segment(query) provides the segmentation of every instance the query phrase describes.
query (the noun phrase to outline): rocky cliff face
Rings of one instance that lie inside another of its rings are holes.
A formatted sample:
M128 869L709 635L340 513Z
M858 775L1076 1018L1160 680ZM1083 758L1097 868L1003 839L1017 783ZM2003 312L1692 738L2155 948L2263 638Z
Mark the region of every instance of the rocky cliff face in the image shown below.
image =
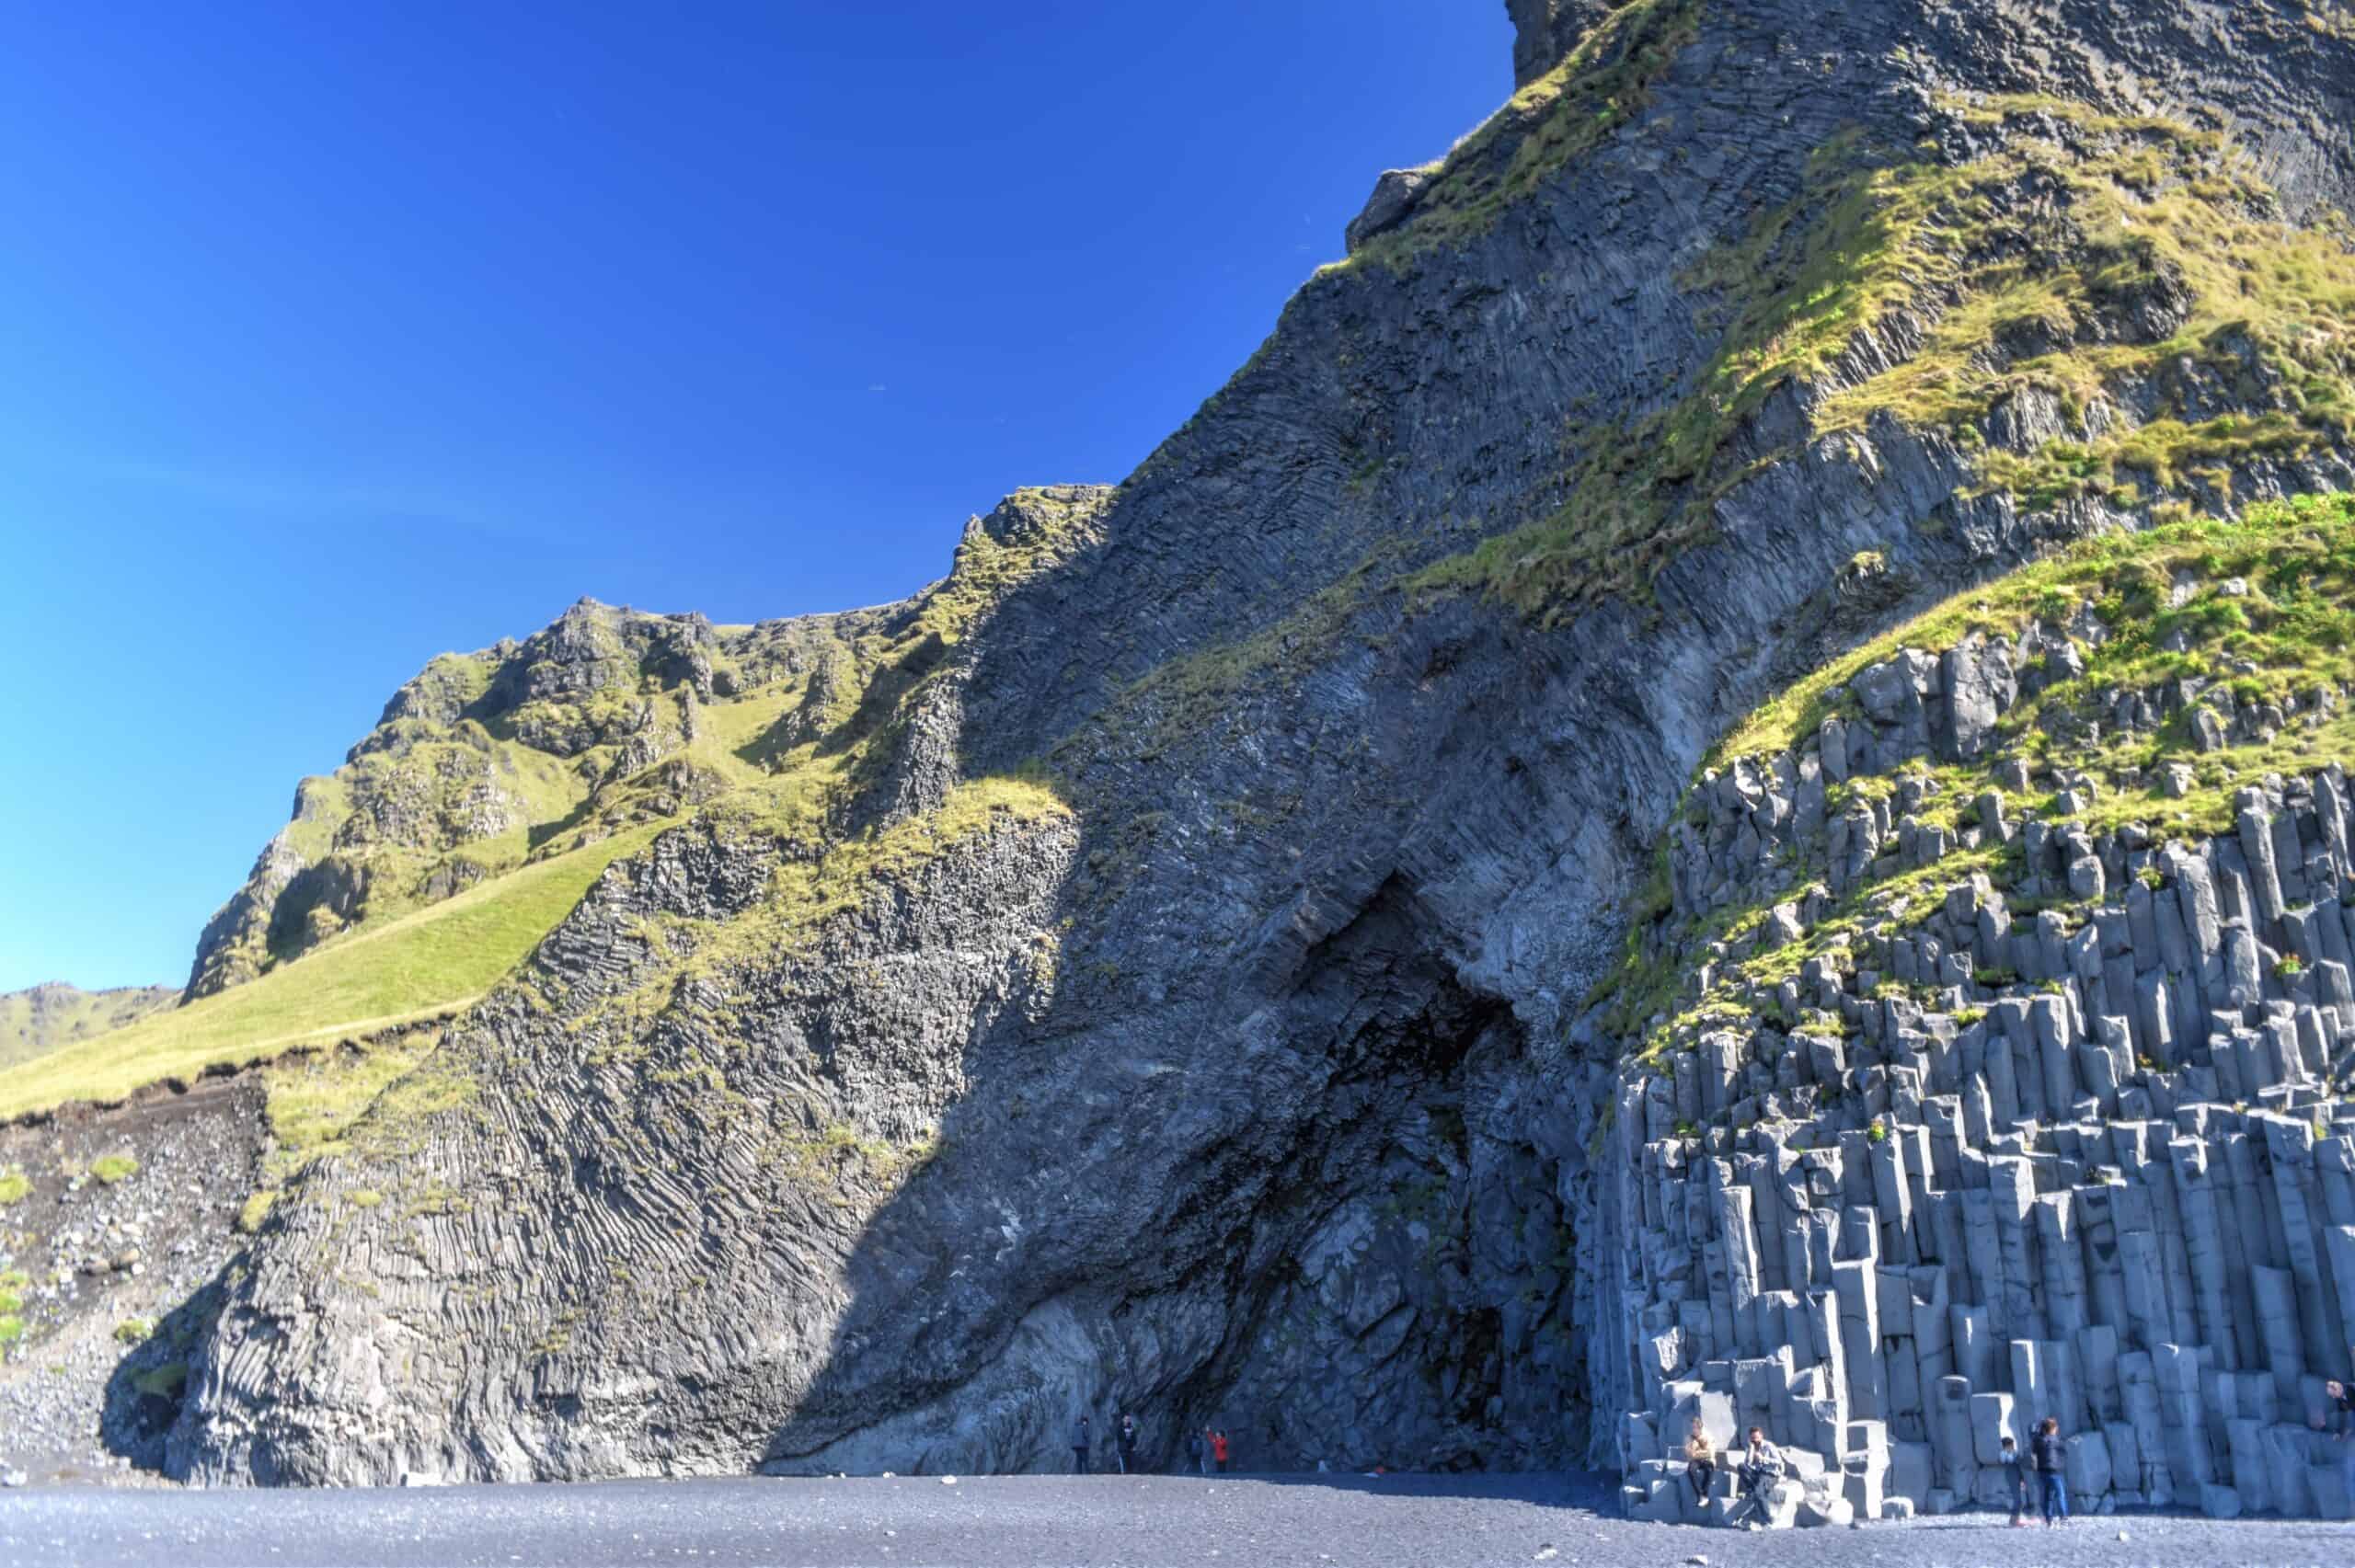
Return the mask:
M1750 1342L1696 1342L1639 1379L1631 1324L1678 1300L1624 1272L1638 1224L1617 1157L1594 1127L1607 1105L1634 1138L1620 1034L1589 1014L1666 825L1705 750L1761 699L1936 595L2098 530L2352 483L2348 199L2355 45L2311 6L1640 1L1514 9L1531 53L1513 103L1352 235L1353 255L1304 287L1254 361L1118 488L1025 491L971 526L943 585L826 636L761 746L764 784L660 805L686 820L607 876L533 957L279 1201L192 1366L168 1464L214 1481L581 1477L640 1471L1013 1469L1052 1462L1076 1409L1136 1412L1155 1458L1211 1420L1235 1433L1245 1465L1536 1466L1615 1450L1625 1417ZM620 752L703 700L693 658L786 647L762 632L620 662L627 723L516 716L609 693L604 653L545 692L528 671L572 656L505 654L387 722L482 727L494 746L616 748L580 790L644 791Z
M1615 0L1507 0L1508 12L1516 30L1513 56L1515 85L1521 87L1545 74L1572 52L1581 39L1615 7Z
M1732 1497L1694 1498L1678 1460L1694 1420L1721 1446L1748 1424L1769 1425L1798 1456L1769 1516L1814 1524L2009 1503L1997 1448L2052 1415L2069 1440L2069 1483L2080 1510L2126 1504L2346 1516L2323 1381L2346 1375L2355 1305L2355 1007L2349 978L2347 664L2306 616L2339 623L2355 507L2259 508L2244 527L2179 526L2083 552L1974 599L1963 631L1950 615L1844 664L1736 737L1786 744L1703 773L1669 836L1660 911L1640 928L1622 979L1647 994L1588 1022L1607 1031L1674 994L1615 1050L1627 1063L1592 1135L1614 1175L1598 1267L1619 1288L1626 1504L1637 1516L1724 1520Z
M584 600L538 635L469 655L443 655L393 695L377 725L334 774L302 781L292 820L263 850L247 881L201 933L186 996L207 996L299 956L348 927L440 899L580 837L561 832L595 816L610 788L684 749L695 731L697 703L713 700L719 638L703 618L647 615Z

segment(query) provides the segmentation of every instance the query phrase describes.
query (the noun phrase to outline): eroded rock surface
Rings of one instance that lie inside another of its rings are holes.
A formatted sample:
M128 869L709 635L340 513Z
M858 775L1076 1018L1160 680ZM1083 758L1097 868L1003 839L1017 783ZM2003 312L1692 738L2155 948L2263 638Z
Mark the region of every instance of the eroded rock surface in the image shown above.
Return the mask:
M2355 187L2345 134L2349 47L2287 6L1657 4L1526 9L1583 39L1557 80L1465 145L1350 260L1304 287L1255 361L1119 488L1026 492L975 525L942 589L896 608L891 660L838 679L819 657L774 740L848 758L838 807L803 817L714 808L613 870L528 964L279 1203L199 1360L168 1451L174 1472L227 1482L570 1478L650 1471L1022 1469L1058 1465L1073 1413L1135 1412L1155 1460L1216 1422L1266 1466L1537 1467L1606 1448L1638 1405L1620 1270L1622 1150L1591 1140L1594 1113L1618 1100L1616 1045L1571 1029L1626 930L1625 904L1704 749L1766 693L1926 599L2172 499L2216 506L2353 481L2344 432L2254 340L2228 365L2165 348L2199 290L2095 220L2124 172L2268 216L2278 243ZM1942 300L1920 295L1839 333L1823 357L1743 379L1812 323L1826 186L1842 155L1864 197L1964 202L1989 228L1935 256L1958 280L2017 253L2069 280L2070 306L2016 322L1966 356L1989 400L1922 412L1908 370L1947 351ZM1991 654L1933 690L1911 665L1871 688L1875 725L1967 750L2000 710L2006 671ZM2055 448L2258 417L2276 438L2140 486ZM2100 350L2100 395L2071 406L2021 368ZM2228 126L2271 182L2261 198L2197 132L2149 126Z
M2019 842L2017 867L1964 877L1767 985L1763 1014L1722 1008L1691 1047L1622 1074L1605 1144L1614 1174L1595 1266L1624 1280L1614 1384L1631 1404L1618 1440L1633 1516L1719 1523L1734 1511L1729 1485L1703 1500L1688 1490L1679 1450L1694 1419L1722 1448L1752 1424L1769 1425L1795 1453L1793 1505L1815 1524L2010 1504L1996 1448L2051 1414L2069 1439L2069 1486L2081 1512L2140 1505L2347 1517L2323 1381L2342 1376L2355 1309L2355 993L2349 987L2348 783L2336 762L2317 774L2241 791L2238 833L2163 842L2139 823L2097 832L2030 814L1948 839L1903 823L1868 869L1843 865L1849 821L1795 808L1742 868L1830 863L1838 880L1895 876L1991 840ZM1701 818L1729 841L1758 817L1737 789L1705 789ZM1920 740L1900 717L1867 726L1867 756L1920 756ZM1696 853L1683 853L1679 900L1728 897ZM1855 682L1869 710L1891 667L1881 664ZM1811 745L1792 771L1803 794L1823 754ZM2005 892L2042 906L2031 921L2008 910ZM2097 788L2064 779L2059 805ZM1927 680L1936 663L1892 661Z

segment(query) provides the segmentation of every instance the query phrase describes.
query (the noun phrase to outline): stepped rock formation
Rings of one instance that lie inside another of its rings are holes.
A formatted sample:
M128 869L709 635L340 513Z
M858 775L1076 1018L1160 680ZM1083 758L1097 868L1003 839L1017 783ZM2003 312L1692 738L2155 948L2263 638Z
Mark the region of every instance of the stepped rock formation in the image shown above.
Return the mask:
M1753 1423L1785 1436L1797 1468L1772 1500L1770 1522L1834 1523L2010 1502L1996 1450L2051 1414L2068 1436L2070 1492L2079 1511L2128 1504L2348 1516L2324 1379L2345 1375L2355 1332L2355 899L2342 682L2285 682L2278 700L2237 701L2229 670L2275 671L2243 629L2301 602L2282 567L2347 550L2351 505L2317 538L2272 509L2239 540L2285 604L2235 575L2201 583L2188 568L2231 537L2202 528L2167 578L2172 606L2063 593L1943 648L1900 647L1815 696L1830 713L1793 747L1703 773L1668 841L1670 897L1629 972L1685 976L1684 1006L1626 1052L1608 1127L1596 1128L1618 1192L1603 1207L1623 1317L1626 1501L1636 1516L1721 1523L1735 1507L1729 1483L1697 1498L1674 1455L1696 1418L1721 1446ZM2154 647L2182 661L2238 643L2218 679L2174 669L2142 689L2108 677ZM2068 738L2068 764L2039 764L2028 738ZM2331 758L2308 776L2264 772L2269 762ZM2139 765L2154 739L2170 761Z
M1758 703L1933 598L2097 532L2351 486L2355 31L2334 6L1694 0L1515 5L1522 91L1442 162L1384 187L1248 366L1120 486L1022 491L969 527L949 578L902 606L738 631L590 619L413 684L377 735L449 752L431 791L346 781L333 848L263 867L209 936L196 988L289 961L364 880L413 902L475 839L594 830L611 809L678 824L612 868L528 960L279 1199L192 1359L167 1466L213 1482L305 1482L729 1471L1007 1470L1054 1463L1076 1408L1137 1413L1151 1459L1217 1420L1246 1467L1633 1465L1640 1507L1662 1509L1661 1424L1764 1405L1844 1476L1792 1507L1959 1499L1981 1484L1953 1429L1952 1379L1979 1425L2081 1400L2122 1494L2225 1484L2212 1432L2269 1446L2329 1356L2340 1120L2314 1134L2347 1002L2329 918L2263 902L2250 843L2304 878L2345 873L2342 784L2317 762L2246 806L2292 825L2160 850L2045 812L2016 830L2031 880L2118 906L2024 954L1997 889L1936 899L1943 924L1786 982L1845 1028L1682 1041L1671 995L1727 956L1656 939L1662 1024L1591 1005L1704 751ZM1757 876L1776 845L1876 887L1888 855L1932 877L1955 823L1799 813L1809 738L1757 795L1711 781L1668 848L1683 919L1764 887L1771 928L1800 944L1825 910ZM1853 775L1987 738L2009 709L2001 661L1952 644L1861 681ZM729 738L729 790L655 789L727 664L787 663L768 727ZM2218 1185L2248 1171L2250 1298L2299 1328L2246 1342L2207 1318ZM543 758L580 759L542 815L491 805ZM2146 951L2136 910L2163 898L2211 923ZM1876 1116L1802 1151L1764 1116ZM1863 984L1910 965L1943 1014ZM2030 989L1953 980L1961 953ZM2264 965L2312 949L2295 985Z

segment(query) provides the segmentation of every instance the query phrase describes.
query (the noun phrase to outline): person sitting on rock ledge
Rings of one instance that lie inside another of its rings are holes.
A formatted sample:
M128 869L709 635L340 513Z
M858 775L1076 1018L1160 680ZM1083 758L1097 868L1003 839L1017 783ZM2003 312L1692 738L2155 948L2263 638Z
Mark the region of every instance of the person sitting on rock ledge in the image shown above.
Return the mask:
M1717 1467L1716 1451L1707 1436L1703 1422L1697 1417L1692 1422L1683 1454L1688 1463L1688 1476L1692 1483L1696 1502L1706 1502Z
M1742 1461L1737 1471L1740 1487L1740 1500L1733 1513L1727 1516L1729 1524L1735 1516L1765 1508L1765 1492L1786 1473L1787 1463L1777 1447L1766 1439L1761 1427L1749 1428Z

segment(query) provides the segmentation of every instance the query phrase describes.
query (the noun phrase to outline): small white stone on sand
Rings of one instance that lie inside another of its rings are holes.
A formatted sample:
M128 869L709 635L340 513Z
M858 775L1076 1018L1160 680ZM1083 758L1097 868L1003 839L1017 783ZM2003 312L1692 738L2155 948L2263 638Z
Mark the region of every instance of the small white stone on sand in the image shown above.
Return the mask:
M958 1478L952 1475L942 1477L942 1484L952 1486L957 1484Z

